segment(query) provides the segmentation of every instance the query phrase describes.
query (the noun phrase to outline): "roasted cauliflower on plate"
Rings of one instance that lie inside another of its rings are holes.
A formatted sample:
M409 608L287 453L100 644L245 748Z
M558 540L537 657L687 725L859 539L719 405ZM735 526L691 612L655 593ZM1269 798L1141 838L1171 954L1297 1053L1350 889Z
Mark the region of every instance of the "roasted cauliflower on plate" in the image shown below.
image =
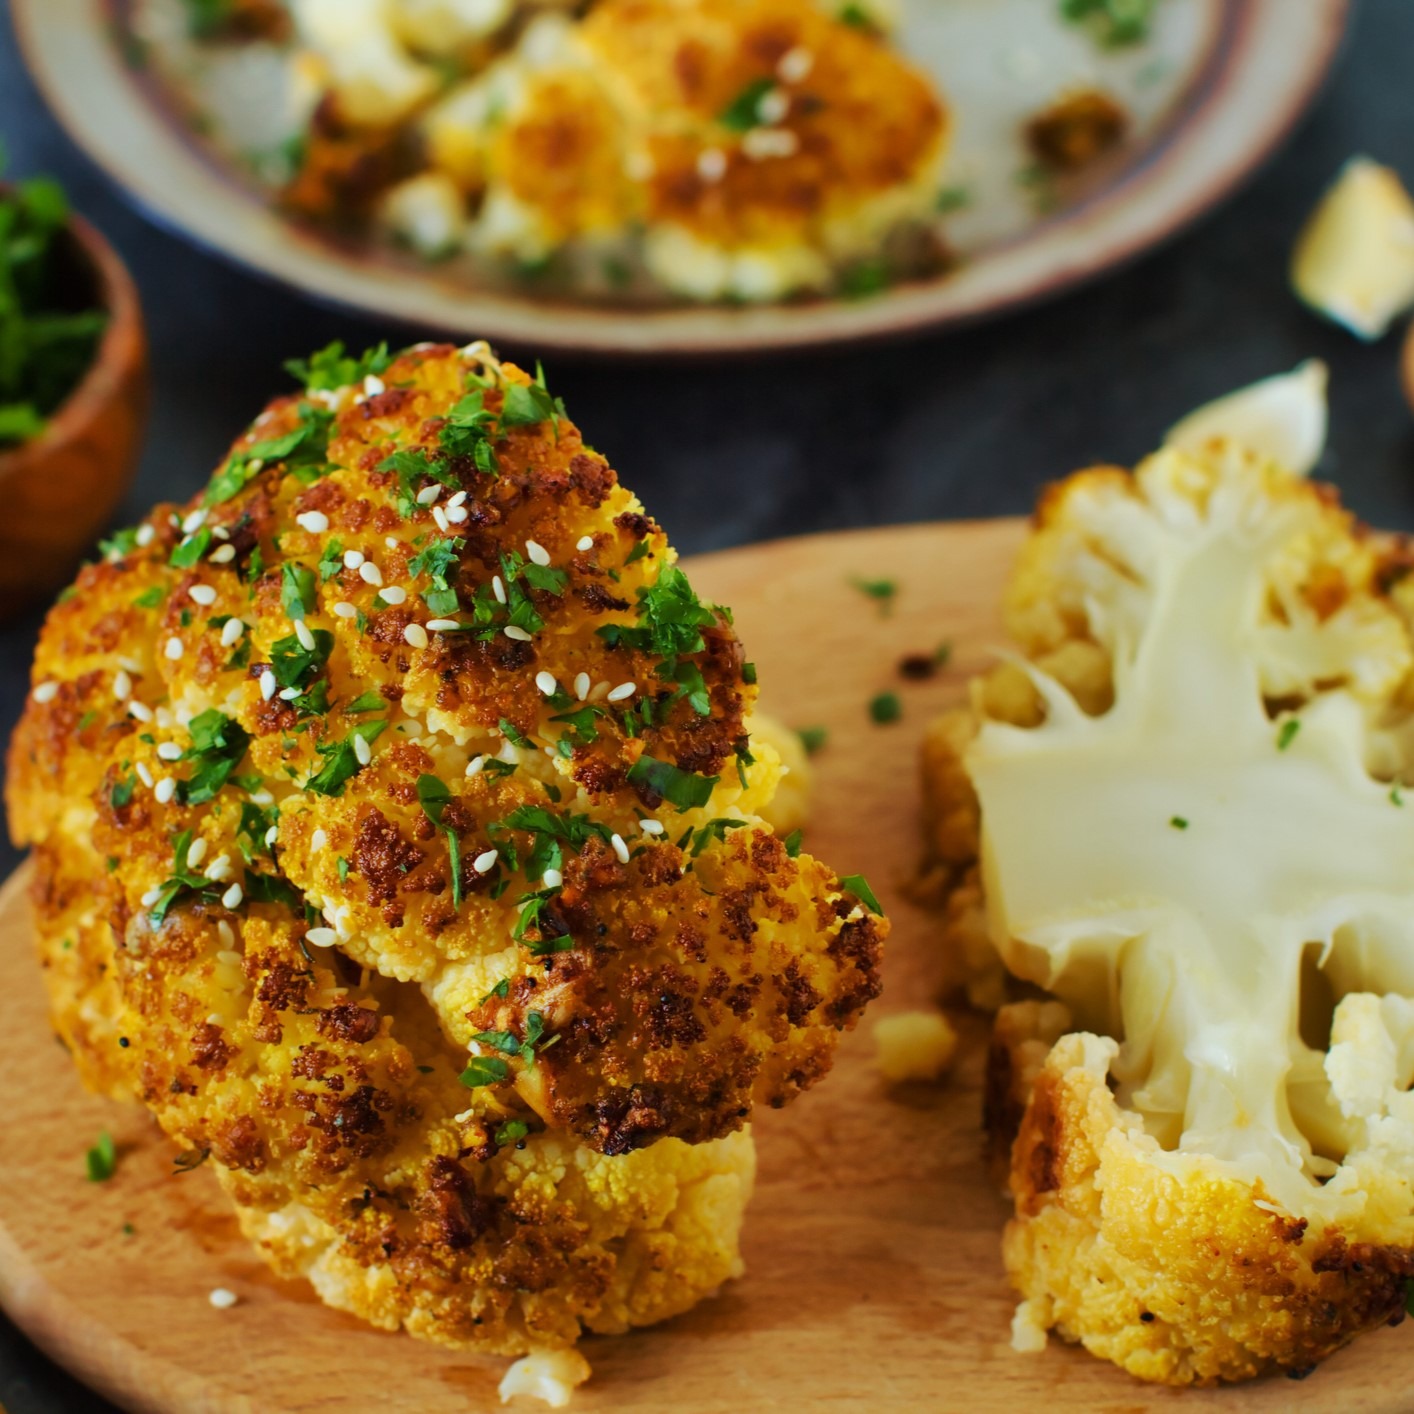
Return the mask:
M684 1311L741 1270L737 1239L753 1176L752 1109L785 1104L828 1071L837 1041L877 991L884 926L849 885L764 823L783 766L746 728L757 681L725 609L701 602L660 530L544 387L484 347L427 346L354 360L330 349L299 369L306 390L270 403L187 507L161 506L84 571L44 625L29 705L10 748L7 796L13 837L33 847L35 920L58 1032L92 1087L145 1103L192 1162L209 1155L249 1237L281 1273L306 1276L329 1304L445 1344L512 1354L569 1346L582 1331L620 1331Z
M1013 577L1005 617L1020 651L975 688L972 707L934 728L927 757L936 850L949 850L955 893L948 934L984 991L983 930L1010 974L1057 997L1002 1008L993 1050L988 1119L1008 1139L1015 1214L1003 1242L1007 1267L1022 1296L1015 1343L1038 1349L1051 1329L1143 1378L1182 1385L1306 1370L1363 1331L1402 1314L1414 1253L1414 819L1402 792L1414 772L1414 601L1404 545L1370 537L1324 488L1271 456L1274 444L1303 470L1316 460L1310 434L1324 425L1321 370L1310 367L1188 423L1131 474L1114 467L1084 471L1047 491Z

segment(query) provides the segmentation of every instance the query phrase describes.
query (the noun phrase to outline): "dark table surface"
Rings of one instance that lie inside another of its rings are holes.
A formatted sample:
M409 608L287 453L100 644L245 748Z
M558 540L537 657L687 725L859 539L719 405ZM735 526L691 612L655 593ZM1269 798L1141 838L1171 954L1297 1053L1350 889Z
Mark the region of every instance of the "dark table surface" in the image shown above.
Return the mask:
M1151 449L1163 429L1194 404L1317 355L1332 367L1333 439L1322 471L1362 516L1377 524L1414 530L1414 420L1399 393L1395 339L1369 347L1308 314L1289 293L1288 251L1300 223L1345 158L1359 151L1393 164L1414 184L1414 5L1407 0L1361 0L1329 85L1278 157L1239 195L1195 228L1110 279L990 325L907 344L771 360L700 365L551 361L546 372L594 443L608 456L686 553L832 527L1024 513L1042 482L1093 460L1129 462ZM416 340L421 331L384 327L320 308L231 268L144 221L67 139L34 92L7 27L0 27L0 129L15 175L50 171L66 184L75 205L113 239L141 286L153 343L155 402L146 455L120 519L130 523L156 499L185 499L205 480L221 451L281 382L279 362L340 337L352 346ZM110 1409L43 1358L0 1316L0 1406L13 1414L83 1414ZM39 614L0 630L0 729L7 738L22 705ZM9 873L19 856L0 843L0 872Z

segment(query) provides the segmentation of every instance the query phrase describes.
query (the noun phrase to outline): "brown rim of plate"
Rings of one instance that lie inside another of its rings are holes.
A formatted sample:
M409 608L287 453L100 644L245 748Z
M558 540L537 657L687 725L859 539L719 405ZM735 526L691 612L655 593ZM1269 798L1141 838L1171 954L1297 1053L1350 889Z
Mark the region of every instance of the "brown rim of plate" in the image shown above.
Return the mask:
M1287 138L1318 91L1339 48L1350 0L1257 0L1217 0L1215 34L1204 62L1166 127L1107 187L1010 241L997 244L951 275L895 287L871 298L738 308L684 305L623 310L481 289L440 277L435 267L401 268L377 250L315 234L276 213L231 168L153 101L110 37L115 0L12 0L15 27L28 68L66 130L154 219L248 270L302 291L317 302L449 334L491 338L508 345L607 356L714 356L787 351L905 337L980 321L1063 293L1128 262L1182 230L1230 194ZM163 177L160 164L144 163L86 108L86 86L62 82L51 61L78 43L106 70L105 80L139 96L138 122L182 167L183 182ZM92 25L65 25L54 16L61 7L92 13ZM1237 105L1260 94L1262 101L1245 116ZM49 17L49 35L41 40L41 7ZM1245 141L1223 131L1240 121ZM1292 15L1301 15L1294 47Z

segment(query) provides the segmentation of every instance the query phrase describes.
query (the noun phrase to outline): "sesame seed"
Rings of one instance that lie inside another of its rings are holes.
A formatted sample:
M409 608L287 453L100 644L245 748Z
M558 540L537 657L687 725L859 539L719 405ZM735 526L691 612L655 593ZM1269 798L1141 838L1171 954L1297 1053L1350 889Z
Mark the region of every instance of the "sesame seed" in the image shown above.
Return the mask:
M152 710L142 703L137 701L129 701L128 706L128 711L131 716L140 722L147 723L151 722L153 718Z
M789 96L778 89L771 89L762 95L757 105L757 116L763 124L775 124L780 122L787 116L790 106Z
M505 589L502 581L500 575L493 575L492 586L494 596L498 602L504 605L508 602Z
M236 553L235 547L230 544L221 544L208 557L211 562L221 564L229 563L235 559Z
M160 887L153 887L145 892L140 899L141 906L149 908L153 906L161 896L162 891Z
M230 532L225 526L212 526L212 532L213 538L222 541L228 541L230 538Z
M439 529L445 532L449 530L449 522L446 513L438 506L434 506L432 510L433 518Z
M190 535L199 530L207 518L208 511L204 509L199 509L189 514L182 523L181 528L184 535Z
M278 696L283 701L294 701L300 694L300 689L294 686L281 690Z
M174 661L178 660L183 656L184 646L180 637L173 636L167 641L164 652L167 659Z
M465 776L470 777L479 774L483 770L486 758L485 755L479 755L469 760L465 769Z
M210 1304L217 1309L229 1309L237 1304L239 1299L236 1294L225 1288L218 1288L212 1290L209 1295Z
M789 157L795 154L799 145L797 135L789 129L754 128L747 132L742 139L742 150L748 158L754 161Z
M727 158L725 153L716 148L707 148L699 154L696 165L697 174L702 181L708 183L715 183L723 178L727 169Z
M222 896L221 901L222 905L229 910L233 910L240 906L244 896L242 886L238 883L233 883Z
M621 701L633 696L636 691L636 684L632 682L625 682L615 687L607 693L607 700L615 702Z
M406 590L397 586L388 586L381 591L381 596L386 604L397 605L405 602L407 597Z
M139 547L145 547L151 543L154 537L155 533L154 527L148 524L144 524L138 528L135 537L135 544Z
M294 627L295 635L301 646L307 651L314 651L316 647L316 642L311 631L302 617L294 620Z
M37 703L45 704L53 700L58 694L59 686L56 682L46 681L35 686L32 693L32 697Z
M411 646L417 649L424 649L428 646L429 640L425 629L421 624L409 623L403 630L403 638Z
M237 618L230 618L223 627L221 634L221 642L223 646L228 647L234 646L245 632L246 626L244 622Z
M494 848L477 855L473 862L473 866L476 872L484 874L490 871L498 861L498 853Z
M252 473L257 473L263 469L265 465L265 459L257 457L251 459L248 464L249 468Z
M306 941L315 947L326 948L334 946L337 941L337 934L334 929L327 927L315 927L307 930L305 937Z
M113 691L116 698L121 701L125 700L131 696L133 686L131 677L127 671L120 669L113 679Z
M228 854L223 853L210 863L204 872L205 877L216 883L223 883L229 880L231 872L231 862Z
M537 542L533 540L526 540L526 546L527 554L531 561L540 566L548 566L551 562L551 558L548 552Z
M449 500L447 504L447 509L450 510L463 504L467 499L468 494L464 489L455 493Z
M363 581L373 586L381 586L383 582L383 576L377 566L371 562L365 560L358 567L358 572Z
M312 834L310 838L310 848L313 852L322 850L327 846L328 840L327 832L321 828L317 828Z
M576 549L581 552L586 552L594 548L594 537L591 535L584 535L576 543Z
M428 621L426 626L429 631L436 632L446 632L460 629L460 622L454 619L438 618Z
M159 780L154 788L154 796L159 803L164 804L170 803L176 792L177 782L171 777Z
M344 553L343 562L345 567L352 570L357 570L365 563L365 556L359 550L349 550Z
M182 759L183 749L174 742L163 742L157 746L157 756L166 761L176 761Z
M616 833L611 836L611 845L617 857L621 863L629 863L629 850L621 835Z
M207 840L198 837L189 847L186 858L187 868L194 869L200 865L208 850Z
M151 789L154 785L154 779L148 766L143 762L138 762L135 767L136 773L145 786Z
M264 843L268 846L272 846L278 841L278 825L273 825L265 832L264 839Z
M784 83L799 83L808 76L814 66L814 56L810 51L802 47L798 46L787 51L780 59L777 66L777 75Z
M551 697L558 691L559 685L554 675L547 671L543 670L537 673L535 680L537 688L547 697Z
M609 685L606 681L601 681L594 686L589 695L589 701L599 701L606 697L609 691Z
M259 680L261 693L264 700L269 701L275 694L277 682L273 672L268 668L262 672Z
M591 683L589 675L582 671L575 676L573 686L576 697L579 701L584 701L590 691Z
M558 888L562 886L563 882L563 877L561 872L555 868L546 869L542 877L542 883L547 888Z
M225 920L218 920L218 936L223 945L228 949L232 947L235 941L235 934L229 923ZM222 959L226 960L233 960L237 962L241 960L239 954L235 954L233 959Z
M416 500L419 505L426 506L430 505L438 499L442 489L440 483L433 483L420 491L417 495Z
M140 674L142 670L142 663L131 657L119 656L116 661L121 668L134 675Z
M360 735L355 735L353 739L355 756L360 766L366 766L371 763L372 755L371 747L366 739Z
M383 380L373 374L369 374L365 378L363 385L364 393L369 397L381 394L387 389Z
M400 543L397 537L389 535L385 539L385 547L390 550L397 549Z
M643 833L652 836L662 835L665 831L665 827L662 822L652 818L646 819L640 821L640 828Z
M297 515L295 518L298 525L312 534L323 534L329 530L330 524L327 515L319 511L307 511Z
M532 640L532 635L524 629L516 625L507 625L503 630L504 635L508 638L517 641L528 642Z
M268 807L274 804L274 798L270 791L262 787L262 788L249 793L249 798L252 803L259 805L263 807Z
M345 601L339 601L333 607L334 614L342 618L351 619L355 618L359 612L356 606L349 602Z
M464 505L449 508L445 513L445 520L450 524L463 524L469 517L469 513Z
M208 607L215 603L217 592L213 587L200 584L191 586L188 592L191 599L198 604L204 607Z

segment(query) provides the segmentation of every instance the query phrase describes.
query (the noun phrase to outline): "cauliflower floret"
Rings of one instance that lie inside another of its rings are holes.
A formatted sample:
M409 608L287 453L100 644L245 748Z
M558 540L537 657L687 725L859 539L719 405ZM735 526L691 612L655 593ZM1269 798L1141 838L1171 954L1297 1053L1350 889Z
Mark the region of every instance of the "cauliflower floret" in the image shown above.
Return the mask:
M948 728L942 763L931 763L943 820L979 820L975 851L988 933L1011 973L1057 994L1070 1015L1003 1013L994 1050L988 1119L1005 1131L1021 1116L1010 1170L1017 1211L1005 1240L1006 1263L1025 1299L1021 1335L1052 1327L1145 1378L1179 1383L1244 1378L1270 1368L1304 1369L1399 1309L1413 1270L1414 1038L1414 819L1400 794L1409 748L1410 629L1387 587L1403 567L1364 535L1326 489L1300 480L1254 447L1223 438L1211 417L1207 433L1161 450L1129 476L1113 468L1082 473L1048 492L1007 597L1008 621L1027 654L974 693L977 731ZM1320 395L1307 371L1277 388L1277 401ZM1072 1016L1081 1031L1058 1039L1032 1087L1037 1039L1048 1045ZM1240 400L1228 412L1251 437L1253 403ZM949 836L946 849L966 886L967 851ZM1097 662L1109 664L1108 692L1094 693Z

